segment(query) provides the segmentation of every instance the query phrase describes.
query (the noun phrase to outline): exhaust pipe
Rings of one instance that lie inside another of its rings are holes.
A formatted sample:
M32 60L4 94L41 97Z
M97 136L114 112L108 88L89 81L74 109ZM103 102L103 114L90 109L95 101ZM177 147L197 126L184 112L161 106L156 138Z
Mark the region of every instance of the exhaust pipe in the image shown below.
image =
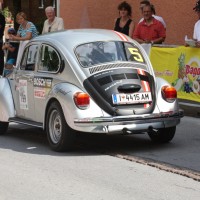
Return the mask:
M157 133L158 131L159 130L155 129L151 126L147 129L149 129L149 132L153 132Z
M128 130L130 129L125 128L122 130L124 132L122 133L128 135L132 134L132 131Z

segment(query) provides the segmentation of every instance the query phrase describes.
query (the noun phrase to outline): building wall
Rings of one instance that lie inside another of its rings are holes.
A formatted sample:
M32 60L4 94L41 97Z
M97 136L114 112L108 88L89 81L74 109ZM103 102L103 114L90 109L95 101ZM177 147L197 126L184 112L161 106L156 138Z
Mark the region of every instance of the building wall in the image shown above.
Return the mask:
M60 4L60 15L64 20L66 29L75 28L98 28L113 29L114 24L114 20L118 17L118 13L117 6L122 0L67 0L57 0ZM193 34L193 28L195 23L198 19L196 13L192 10L197 0L150 0L154 5L156 9L157 14L163 17L167 24L167 36L165 42L167 44L177 44L179 45L184 44L184 38L186 34L190 39ZM45 14L44 9L39 9L40 4L40 0L21 0L21 10L26 12L30 21L34 22L41 31L45 18ZM141 17L141 13L139 9L139 4L140 0L127 0L127 2L131 4L133 11L132 17L136 25ZM4 7L8 6L10 10L15 12L15 9L13 5L13 0L4 0ZM44 8L52 4L53 0L44 0Z
M60 15L64 20L66 29L75 28L100 28L113 29L115 19L118 15L117 6L122 1L116 0L67 0L60 0ZM167 24L167 36L165 42L167 44L184 44L184 38L186 34L190 39L193 35L193 30L194 24L198 19L196 13L192 10L197 0L173 0L169 1L159 0L152 0L151 2L153 3L156 9L157 14L163 17ZM141 17L141 13L139 9L139 4L140 0L127 0L127 2L131 4L133 11L132 17L136 24Z

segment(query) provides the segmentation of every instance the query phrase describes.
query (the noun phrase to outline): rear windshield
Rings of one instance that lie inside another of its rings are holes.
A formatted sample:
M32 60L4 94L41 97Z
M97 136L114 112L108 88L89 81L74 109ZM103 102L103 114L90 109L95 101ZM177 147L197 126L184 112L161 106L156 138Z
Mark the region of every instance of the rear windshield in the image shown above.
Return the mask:
M113 41L109 41L103 42L99 41L99 42L88 43L78 46L75 50L76 55L80 63L83 67L90 67L94 65L97 65L110 62L124 61L133 62L144 64L145 62L144 58L141 52L140 51L134 44L126 42Z

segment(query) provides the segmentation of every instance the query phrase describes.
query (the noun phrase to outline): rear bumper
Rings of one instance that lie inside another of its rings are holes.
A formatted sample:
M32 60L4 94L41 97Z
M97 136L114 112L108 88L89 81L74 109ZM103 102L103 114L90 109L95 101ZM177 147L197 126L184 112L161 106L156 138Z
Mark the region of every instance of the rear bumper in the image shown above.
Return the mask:
M82 127L86 132L87 130L87 126L89 132L96 132L101 133L99 132L110 133L124 133L124 131L136 132L137 131L148 131L152 129L155 129L171 127L175 126L180 123L180 119L184 116L184 114L183 110L179 110L178 112L172 112L162 113L152 114L138 115L126 116L106 117L86 118L78 119L74 119L74 123L76 127Z

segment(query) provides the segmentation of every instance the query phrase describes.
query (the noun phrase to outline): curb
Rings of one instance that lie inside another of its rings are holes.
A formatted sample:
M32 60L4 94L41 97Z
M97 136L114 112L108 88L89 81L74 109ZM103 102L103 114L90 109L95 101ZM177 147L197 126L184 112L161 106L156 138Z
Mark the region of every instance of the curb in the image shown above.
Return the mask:
M184 110L184 114L185 116L189 116L193 117L200 118L200 103L186 100L179 100L179 104L180 108Z

